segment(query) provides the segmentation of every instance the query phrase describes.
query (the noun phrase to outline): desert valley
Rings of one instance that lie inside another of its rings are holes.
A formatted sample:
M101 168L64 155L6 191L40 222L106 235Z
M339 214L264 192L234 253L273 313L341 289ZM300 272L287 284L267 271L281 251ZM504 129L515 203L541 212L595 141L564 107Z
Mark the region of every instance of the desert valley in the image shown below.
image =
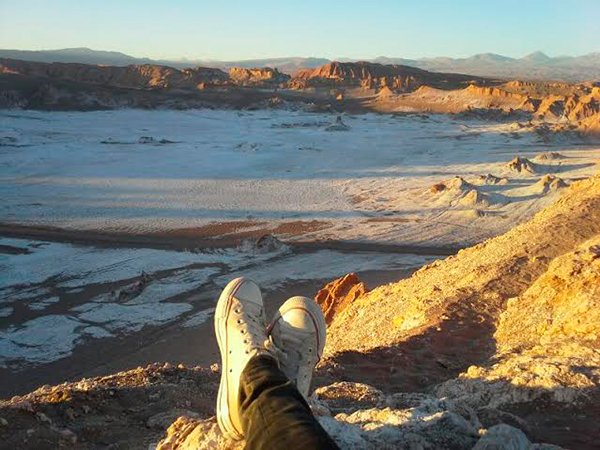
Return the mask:
M288 71L274 67L174 67L158 64L109 65L0 58L0 396L0 448L243 448L221 436L213 416L219 369L212 319L218 294L233 277L248 276L262 287L268 314L292 294L317 298L328 321L328 342L317 370L311 405L320 422L343 448L424 448L529 449L594 448L600 440L600 176L600 83L592 62L580 78L562 68L554 79L533 57L527 63L534 77L509 78L518 65L512 61L510 71L457 73L386 62L336 61Z

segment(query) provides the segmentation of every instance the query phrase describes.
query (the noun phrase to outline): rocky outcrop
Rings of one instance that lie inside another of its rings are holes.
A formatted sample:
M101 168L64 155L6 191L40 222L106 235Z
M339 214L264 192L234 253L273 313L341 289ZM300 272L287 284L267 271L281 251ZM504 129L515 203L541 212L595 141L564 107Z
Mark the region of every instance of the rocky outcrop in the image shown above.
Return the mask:
M334 316L346 308L359 297L369 291L366 286L360 279L356 273L351 273L329 283L320 290L318 292L315 297L315 301L320 305L325 317L326 323L330 324Z
M430 72L412 67L400 65L388 65L366 62L353 62L349 63L331 62L315 69L304 70L297 73L290 83L290 87L297 89L303 89L313 87L326 87L330 88L343 87L351 88L356 87L371 89L387 88L393 91L402 92L411 92L424 85L449 88L468 85L474 81L485 84L489 81L483 78L457 74L447 74Z
M194 89L201 88L207 85L219 85L227 83L229 79L228 75L219 69L203 68L176 69L168 66L150 65L134 65L122 67L116 66L99 66L69 63L43 63L4 59L0 59L0 73L19 75L29 77L66 80L82 83L133 89Z
M565 116L571 121L590 121L594 120L600 123L600 87L594 87L591 92L587 95L579 97L573 97L567 101Z
M551 259L571 249L600 232L600 177L596 177L575 183L567 189L560 200L540 212L531 220L502 235L460 252L454 257L432 263L419 270L409 279L375 289L353 302L347 309L336 316L332 324L326 352L331 354L348 350L367 350L383 345L391 345L412 335L424 331L436 316L443 321L449 319L447 310L450 306L476 308L480 301L485 305L480 319L485 321L490 314L497 318L508 299L517 295L534 280L545 272ZM352 321L354 332L349 334L342 331L349 324L345 321Z
M453 191L463 193L465 193L476 187L467 181L463 178L459 176L456 176L451 179L438 183L437 183L430 188L430 191L435 194L446 191Z
M501 314L495 336L499 349L503 353L533 348L541 345L551 347L553 352L571 345L586 346L592 349L598 349L600 344L600 237L595 237L581 245L575 250L553 260L544 274L540 277L520 296L508 300L506 310ZM600 364L595 368L600 370Z
M576 448L593 448L592 442L600 438L595 423L600 395L599 353L600 320L597 316L599 294L600 176L565 187L563 196L532 219L505 234L460 252L456 256L425 266L408 279L376 289L360 297L335 317L329 328L323 368L329 376L370 383L396 390L431 389L437 395L468 406L486 418L506 416L513 426L524 420L530 438ZM558 427L570 427L570 434L556 433ZM510 419L506 412L519 419Z
M532 189L535 193L542 194L559 190L568 186L566 182L562 178L552 175L549 174L545 175L532 186Z
M529 160L528 158L517 156L507 164L508 169L514 172L519 173L530 173L532 174L537 172L537 168L536 164Z
M359 383L341 382L319 388L309 400L312 410L323 427L342 449L420 448L427 449L518 449L529 450L540 449L557 450L561 447L532 444L524 432L518 428L497 420L499 416L492 417L489 410L482 411L482 418L492 424L489 428L484 427L476 411L466 404L419 393L404 393L386 394L371 386ZM234 449L244 449L244 442L229 442L224 439L214 419L199 420L181 417L168 429L165 438L158 443L157 450ZM503 419L510 421L510 414L504 414Z
M478 187L458 176L453 178L433 185L429 190L429 198L439 205L463 208L486 208L501 202L501 196L490 194L480 191ZM499 184L503 183L502 179L489 175L486 177L481 177L476 181L484 184ZM475 218L482 211L475 212Z
M503 185L507 184L509 180L505 177L498 177L489 173L485 175L479 175L478 180L481 184L488 185Z
M267 67L263 68L250 68L252 69L237 67L229 69L229 77L235 84L243 86L261 86L284 87L291 77L289 75L279 72L279 70Z
M594 416L598 414L600 367L600 355L598 351L600 339L600 235L580 245L574 250L554 259L545 273L520 295L508 300L505 309L500 316L495 336L497 351L492 363L471 366L456 379L445 382L436 388L436 394L464 403L478 411L489 409L504 411L509 410L531 425L537 420L535 405L544 405L544 416L552 418L555 427L570 427L573 438L571 444L573 448L593 448L589 445L596 437L585 438L576 434L578 430L597 435ZM569 420L570 416L577 416L578 420Z
M467 92L472 95L482 97L496 97L500 98L513 99L519 102L524 102L529 99L527 95L516 93L511 92L507 90L497 87L485 87L473 85L469 85L466 89Z
M600 132L600 88L593 83L575 84L513 81L509 82L460 74L431 72L403 65L388 65L366 62L344 63L332 62L316 68L301 70L293 77L272 68L231 68L228 74L219 69L204 67L179 69L167 66L149 64L122 66L106 66L70 63L46 63L0 58L0 108L64 109L144 108L163 107L180 109L213 106L261 108L279 107L289 101L303 103L310 99L320 103L319 108L332 109L325 101L336 99L337 108L351 108L360 110L455 113L477 118L500 119L514 116L552 122L557 132L579 130L593 137ZM288 91L286 98L265 98L265 90L278 88L303 90L302 96Z
M156 443L163 437L165 429L180 415L205 418L212 416L218 387L218 374L213 370L166 363L155 364L103 377L83 379L79 381L52 386L46 385L29 394L0 401L0 447L9 449L96 448L108 445L121 448L147 449L151 443Z

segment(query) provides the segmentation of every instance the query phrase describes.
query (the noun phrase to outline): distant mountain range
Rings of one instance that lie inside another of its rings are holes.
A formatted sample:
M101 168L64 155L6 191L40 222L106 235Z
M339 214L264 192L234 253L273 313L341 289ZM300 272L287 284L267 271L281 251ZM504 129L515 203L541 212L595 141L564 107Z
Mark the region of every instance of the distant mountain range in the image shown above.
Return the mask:
M567 56L550 57L542 52L535 52L521 58L513 58L491 53L478 54L467 58L450 58L444 57L415 59L417 60L398 58L378 57L373 61L385 64L402 64L437 72L469 73L473 75L525 79L548 79L572 81L600 80L600 52L591 53L577 57Z
M331 61L324 58L298 57L290 57L244 60L240 61L198 60L156 60L148 58L138 58L119 52L94 50L87 48L70 48L66 49L33 51L23 50L6 50L0 49L0 58L6 58L49 63L55 62L92 64L120 66L146 64L165 65L177 68L199 67L197 66L225 69L233 67L251 68L260 67L268 67L277 68L281 71L290 74L302 68L315 68Z
M400 64L437 72L450 72L495 77L527 79L550 79L570 81L600 80L600 51L580 56L565 56L551 57L541 52L535 52L522 58L513 58L491 53L478 54L467 58L452 58L446 57L411 59L387 57L382 56L368 61L384 64ZM293 57L273 58L233 61L201 60L155 60L147 58L138 58L119 52L94 50L87 48L71 48L67 49L32 51L20 50L0 50L0 58L9 58L41 62L54 62L77 63L122 66L134 64L159 64L180 68L201 66L227 69L234 67L250 68L255 67L272 67L291 74L302 68L315 68L332 61L324 58L304 57ZM341 59L338 61L356 61L349 59Z

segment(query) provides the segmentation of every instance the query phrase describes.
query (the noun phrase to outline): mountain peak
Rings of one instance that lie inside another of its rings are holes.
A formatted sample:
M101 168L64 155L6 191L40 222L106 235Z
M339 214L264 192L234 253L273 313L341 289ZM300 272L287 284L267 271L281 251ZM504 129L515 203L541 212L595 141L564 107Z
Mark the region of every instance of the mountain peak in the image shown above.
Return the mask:
M523 60L535 62L546 62L550 60L551 58L547 55L541 51L536 51L532 53L525 56L526 57L520 58Z

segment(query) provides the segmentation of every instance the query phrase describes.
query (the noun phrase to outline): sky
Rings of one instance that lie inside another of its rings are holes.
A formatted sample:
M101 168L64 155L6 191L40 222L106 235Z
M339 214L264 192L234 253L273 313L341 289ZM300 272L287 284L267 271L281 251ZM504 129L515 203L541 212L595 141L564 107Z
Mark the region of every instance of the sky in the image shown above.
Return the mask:
M160 59L201 59L234 60L286 56L306 56L361 59L382 56L412 58L441 56L464 57L489 51L517 58L541 49L550 56L583 54L600 51L600 0L367 0L207 0L18 0L0 0L0 48L30 50L82 47L123 52L133 56Z

